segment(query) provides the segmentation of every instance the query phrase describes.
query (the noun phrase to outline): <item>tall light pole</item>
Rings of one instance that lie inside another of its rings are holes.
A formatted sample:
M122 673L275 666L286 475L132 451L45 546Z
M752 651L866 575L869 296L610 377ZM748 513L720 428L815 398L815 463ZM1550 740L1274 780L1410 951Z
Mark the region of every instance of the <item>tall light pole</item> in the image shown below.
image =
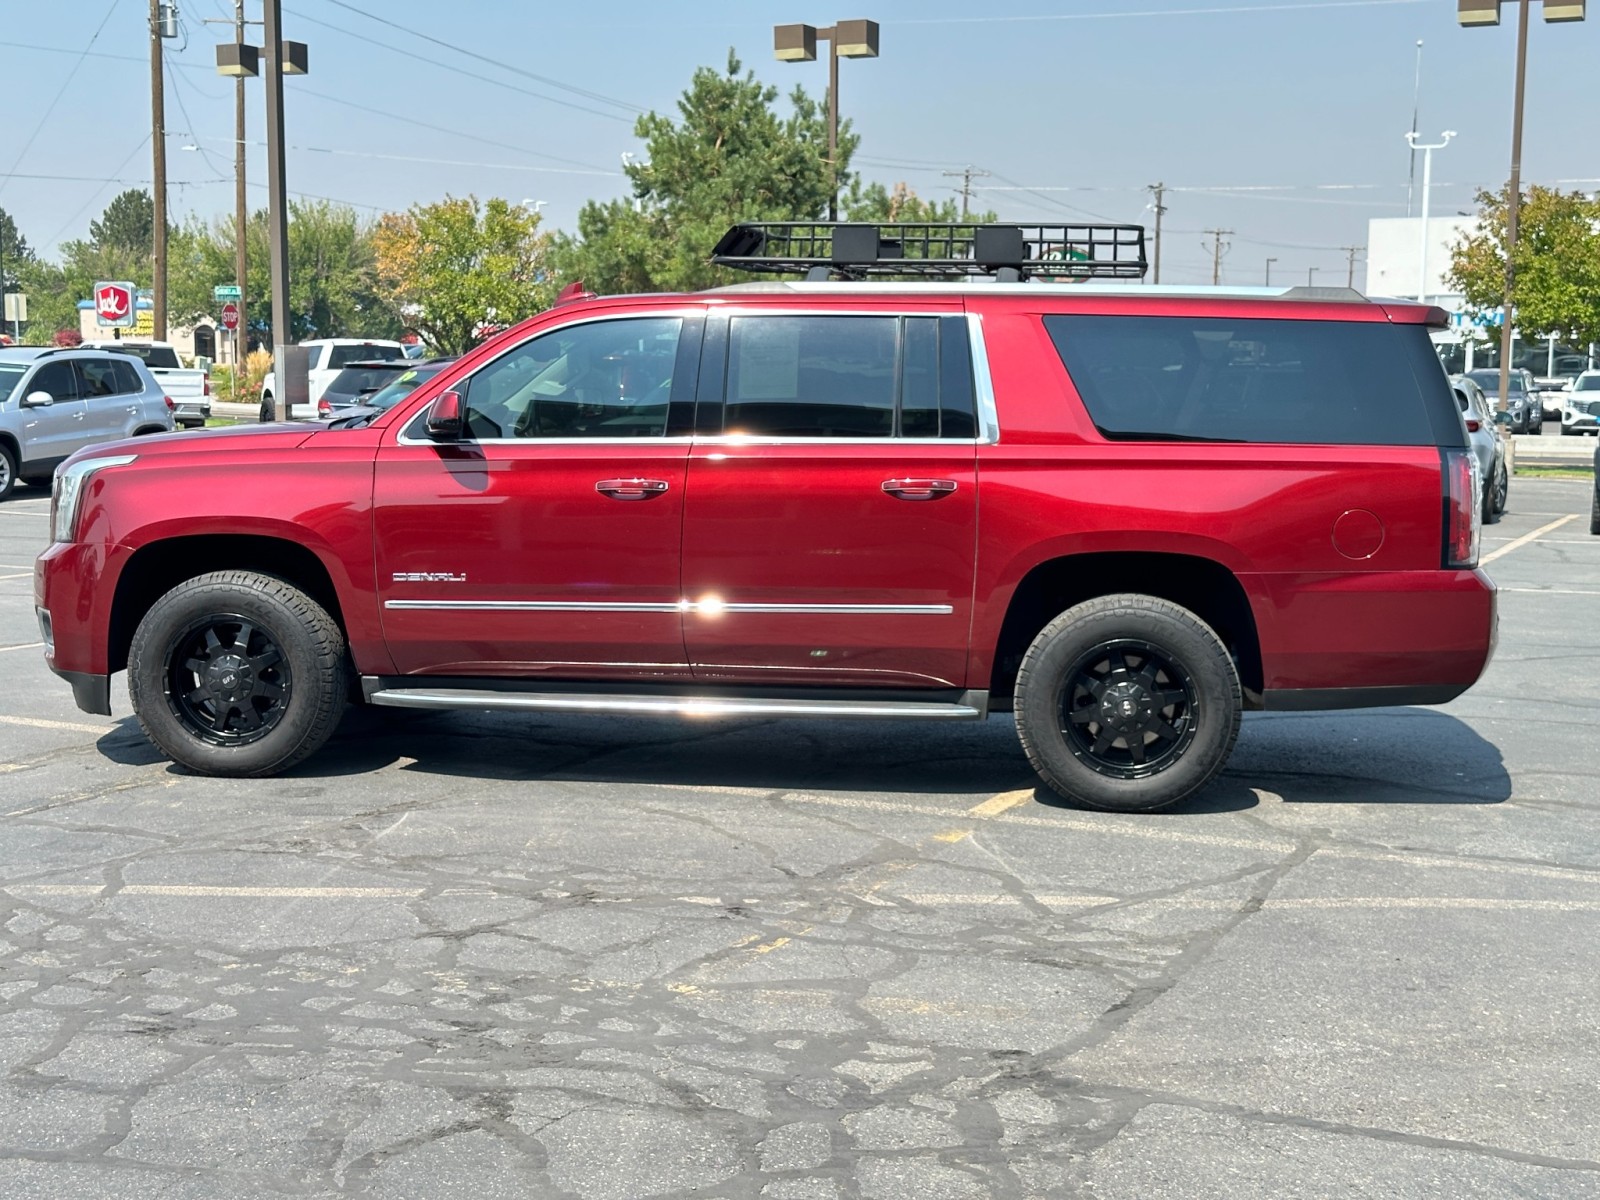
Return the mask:
M1421 198L1421 226L1418 301L1426 304L1428 292L1429 220L1430 215L1431 163L1433 150L1445 148L1456 134L1452 131L1444 131L1441 136L1443 140L1437 143L1418 143L1416 131L1406 133L1406 139L1413 151L1421 150L1423 154L1423 184Z
M281 0L263 0L265 39L264 53L270 63L266 83L266 110L269 244L276 402L281 420L289 417L296 383L291 377L289 349L293 344L290 322L287 232L288 215L285 170L285 139L283 125L283 75L306 73L306 46L283 40L281 25Z
M1314 286L1314 276L1321 269L1314 266L1309 268L1308 267L1307 286Z
M878 56L879 25L873 20L840 21L821 29L803 23L774 26L774 52L777 60L793 62L816 61L816 41L825 40L829 45L828 126L828 159L830 172L829 221L836 220L839 171L837 161L839 57L865 58Z
M163 39L178 36L176 7L168 0L150 0L149 10L153 169L153 261L152 265L153 319L153 338L158 341L165 340L167 332L167 240L166 157L164 115Z
M1264 286L1271 287L1271 266L1279 260L1275 257L1267 257L1265 261L1265 271Z
M235 283L239 290L238 308L238 325L234 332L234 379L236 392L239 381L239 369L248 346L248 328L247 242L248 212L246 177L246 128L245 79L259 74L260 54L258 48L244 42L245 26L253 23L244 18L244 0L235 0L235 43L218 45L216 51L217 73L235 79Z
M1520 211L1520 177L1526 70L1527 37L1532 0L1516 0L1519 6L1510 173L1507 193L1506 274L1501 333L1498 413L1508 413L1508 392L1513 340L1513 313L1515 277L1515 257ZM1464 26L1499 25L1502 0L1458 0L1458 23ZM1585 17L1586 0L1543 0L1542 16L1547 23L1582 21ZM1501 416L1498 421L1503 437L1509 441L1508 417Z

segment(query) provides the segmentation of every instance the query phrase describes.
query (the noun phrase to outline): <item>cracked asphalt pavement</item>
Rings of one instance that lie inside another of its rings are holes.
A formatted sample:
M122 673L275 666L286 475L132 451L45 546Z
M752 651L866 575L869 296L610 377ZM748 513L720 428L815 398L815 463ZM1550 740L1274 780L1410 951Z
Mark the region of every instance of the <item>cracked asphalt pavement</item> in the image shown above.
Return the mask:
M139 734L118 681L113 719L82 715L41 662L31 604L31 560L47 539L45 495L25 488L0 506L0 1190L8 1200L128 1196L205 1200L282 1196L639 1198L1272 1197L1600 1197L1600 801L1594 732L1600 709L1600 541L1584 531L1588 484L1516 479L1509 513L1483 543L1502 593L1500 650L1480 686L1446 708L1248 716L1231 769L1205 793L1172 813L1128 817L1076 811L1034 791L1011 724L912 726L813 721L704 723L501 715L353 716L327 751L284 778L253 782L194 778L161 760Z

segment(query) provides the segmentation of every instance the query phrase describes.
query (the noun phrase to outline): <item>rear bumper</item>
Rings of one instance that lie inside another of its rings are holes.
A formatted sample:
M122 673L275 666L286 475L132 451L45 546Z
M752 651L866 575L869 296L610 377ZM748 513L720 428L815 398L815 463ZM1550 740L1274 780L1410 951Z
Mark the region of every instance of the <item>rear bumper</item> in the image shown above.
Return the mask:
M1263 661L1263 706L1269 708L1356 707L1393 704L1444 703L1476 683L1487 666L1496 647L1498 614L1495 584L1481 571L1432 570L1331 575L1264 575L1242 580L1256 605Z
M194 422L203 422L210 417L211 409L211 404L209 400L191 400L187 401L175 401L174 419L179 423Z

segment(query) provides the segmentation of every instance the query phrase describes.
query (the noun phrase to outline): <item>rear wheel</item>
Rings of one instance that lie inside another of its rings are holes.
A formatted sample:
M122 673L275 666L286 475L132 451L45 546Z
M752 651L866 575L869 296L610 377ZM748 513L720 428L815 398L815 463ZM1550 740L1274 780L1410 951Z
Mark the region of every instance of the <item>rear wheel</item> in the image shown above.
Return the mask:
M1600 483L1597 483L1596 490L1592 502L1590 522L1590 534L1600 534Z
M170 758L201 773L224 776L267 776L287 769L322 747L339 722L347 692L344 636L333 618L309 596L282 580L244 570L205 574L177 586L156 601L137 626L128 657L131 702L146 734Z
M1224 767L1238 735L1242 698L1237 672L1227 651L1214 632L1193 613L1173 603L1148 595L1120 594L1085 602L1061 614L1040 632L1025 655L1016 683L1015 710L1019 737L1031 764L1045 783L1066 798L1089 807L1112 811L1150 811L1172 805L1200 789Z
M275 406L271 394L263 394L259 414L259 422L264 423L275 421Z
M14 488L18 477L18 465L16 456L8 444L0 441L0 501L8 497Z

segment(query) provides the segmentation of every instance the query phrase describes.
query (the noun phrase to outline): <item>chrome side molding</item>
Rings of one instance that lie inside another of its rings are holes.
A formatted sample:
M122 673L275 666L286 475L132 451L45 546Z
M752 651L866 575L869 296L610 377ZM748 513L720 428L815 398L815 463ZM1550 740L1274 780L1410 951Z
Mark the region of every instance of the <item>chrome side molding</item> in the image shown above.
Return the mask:
M729 695L680 695L658 694L502 691L478 688L385 686L375 677L363 677L363 690L368 702L379 706L439 710L574 712L681 716L686 718L798 716L880 719L983 720L989 713L988 691L966 690L955 702L744 697Z

